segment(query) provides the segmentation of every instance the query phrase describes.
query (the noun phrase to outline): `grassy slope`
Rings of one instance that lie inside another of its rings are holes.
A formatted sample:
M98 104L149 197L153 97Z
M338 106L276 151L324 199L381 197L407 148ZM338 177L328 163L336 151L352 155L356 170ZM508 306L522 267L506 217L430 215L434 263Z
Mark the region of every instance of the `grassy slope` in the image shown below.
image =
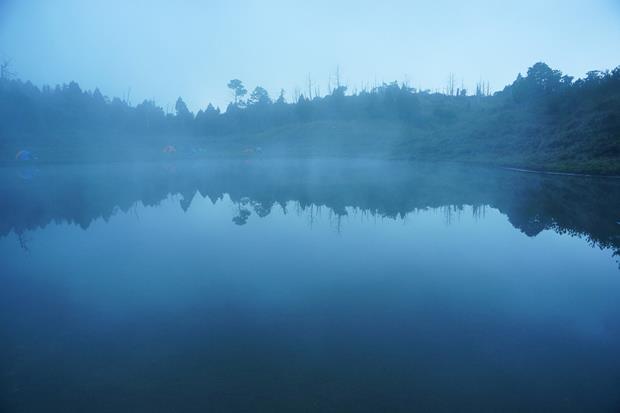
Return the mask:
M620 94L605 89L604 93L585 93L552 99L534 99L528 102L517 103L507 94L486 98L469 97L459 98L437 95L421 96L409 121L367 119L352 121L333 120L294 124L251 135L204 139L212 145L226 151L226 145L233 145L236 151L245 146L263 146L265 155L354 157L412 159L468 162L549 171L614 175L620 175L620 112Z
M391 121L324 121L291 125L251 135L217 137L196 141L206 146L207 153L230 156L241 155L246 147L262 147L262 157L357 157L387 159L408 159L454 161L562 172L620 175L620 157L605 155L612 152L604 145L610 145L608 139L579 136L580 132L568 132L576 135L571 139L560 133L553 134L527 119L513 119L517 125L524 125L519 129L512 129L506 121L508 117L524 115L520 113L511 115L503 113L495 129L497 133L487 132L494 125L480 125L466 119L459 120L449 125L422 128Z
M463 118L441 126L424 127L383 120L349 121L320 121L289 125L254 134L188 138L175 136L155 139L139 139L140 144L129 138L113 145L102 142L94 144L87 138L81 146L65 145L60 142L43 147L30 147L43 162L98 162L140 160L164 160L223 157L232 158L323 158L327 157L340 158L400 159L452 161L550 171L612 175L620 175L620 158L604 155L610 152L608 148L598 152L591 147L606 145L604 139L574 138L566 144L566 135L553 135L525 119L507 119L511 116L503 113L495 126ZM173 144L178 152L171 154L161 152L166 144ZM11 159L14 155L13 148L5 148L2 158ZM511 128L509 124L525 125L519 129ZM493 128L497 133L485 132ZM260 152L249 149L261 148ZM523 116L520 112L513 116Z

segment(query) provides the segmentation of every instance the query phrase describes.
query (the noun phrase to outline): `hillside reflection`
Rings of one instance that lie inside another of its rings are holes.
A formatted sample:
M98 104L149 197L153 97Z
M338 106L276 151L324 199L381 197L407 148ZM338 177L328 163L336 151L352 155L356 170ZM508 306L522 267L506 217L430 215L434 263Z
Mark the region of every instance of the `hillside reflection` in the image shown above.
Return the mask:
M620 180L588 177L552 176L493 169L441 164L415 164L401 162L357 161L327 161L221 161L160 164L131 164L48 166L0 169L0 188L3 194L0 204L0 237L14 232L21 241L24 232L45 226L51 222L73 222L86 229L93 220L100 218L106 220L119 211L128 212L139 203L153 207L173 195L180 195L180 207L187 211L197 193L214 201L228 194L239 209L233 224L244 225L252 214L262 218L269 215L275 204L285 208L288 202L294 202L303 210L319 207L326 208L337 217L347 215L347 207L375 216L397 219L417 210L442 207L450 220L450 211L457 211L470 204L475 215L488 205L506 215L513 226L529 236L535 236L546 229L586 238L592 246L612 249L616 256L620 250Z

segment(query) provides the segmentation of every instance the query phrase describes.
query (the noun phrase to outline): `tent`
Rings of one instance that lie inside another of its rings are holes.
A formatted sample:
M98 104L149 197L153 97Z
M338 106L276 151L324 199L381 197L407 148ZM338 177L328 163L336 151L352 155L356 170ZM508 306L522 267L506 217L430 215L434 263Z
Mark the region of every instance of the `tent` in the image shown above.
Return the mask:
M34 158L31 152L26 150L21 150L17 152L15 159L19 161L29 161L34 159Z

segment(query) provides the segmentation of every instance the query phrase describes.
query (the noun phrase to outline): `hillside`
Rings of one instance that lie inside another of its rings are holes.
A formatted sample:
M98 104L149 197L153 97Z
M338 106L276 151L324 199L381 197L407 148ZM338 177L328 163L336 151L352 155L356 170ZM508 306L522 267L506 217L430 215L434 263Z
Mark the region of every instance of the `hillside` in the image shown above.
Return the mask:
M183 158L216 156L309 157L356 157L459 161L554 171L620 175L620 68L607 72L592 71L583 79L576 80L539 62L503 90L491 95L480 88L471 96L464 90L451 90L441 93L417 90L395 82L349 95L345 86L339 86L326 96L309 99L302 95L293 103L286 103L283 94L274 102L263 88L257 87L246 100L244 90L235 90L236 98L223 113L211 105L195 114L191 113L181 98L177 101L175 114L167 114L151 100L132 106L118 98L110 99L95 91L82 91L76 83L41 90L29 83L7 78L0 79L0 160L10 163L18 150L26 149L37 154L40 161L54 161ZM175 153L162 153L162 146L174 145Z

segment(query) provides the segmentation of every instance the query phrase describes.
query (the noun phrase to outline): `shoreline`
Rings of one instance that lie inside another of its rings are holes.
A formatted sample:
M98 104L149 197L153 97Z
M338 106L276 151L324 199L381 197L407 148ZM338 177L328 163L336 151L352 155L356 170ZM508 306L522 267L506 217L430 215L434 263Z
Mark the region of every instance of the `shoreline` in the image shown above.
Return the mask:
M541 174L554 175L564 176L581 177L608 178L613 179L620 179L620 175L615 175L595 174L568 172L554 171L550 171L531 169L511 167L499 167L506 170L518 172L529 173Z
M515 172L561 176L574 177L620 179L620 174L609 175L602 173L586 173L552 170L525 168L492 162L473 161L450 159L424 159L391 157L347 156L282 156L256 155L228 154L224 151L217 154L213 152L205 156L177 156L168 157L153 153L152 156L139 159L118 157L120 158L68 159L40 159L28 161L6 160L0 160L0 168L15 167L30 167L56 165L89 165L137 163L204 161L258 160L265 161L286 159L300 161L322 159L340 160L346 162L353 160L366 160L391 162L393 161L418 162L443 164L450 163L497 169Z
M259 160L263 161L287 159L296 160L329 159L336 160L349 161L353 159L362 160L366 159L375 161L380 160L387 162L398 161L411 162L422 161L419 159L403 159L395 158L389 159L384 159L360 157L297 157L293 156L285 157L268 157L262 156L258 157L250 156L206 156L204 157L176 157L172 158L156 157L141 159L111 159L107 160L101 159L46 160L24 161L0 161L0 168L13 167L29 167L59 165L90 165L135 163L148 162L146 163L169 162L203 161L250 160ZM551 175L558 176L615 179L620 179L620 175L611 175L592 173L585 173L554 171L514 167L501 165L492 163L450 160L424 160L425 163L454 163L464 165L469 165L523 173Z

